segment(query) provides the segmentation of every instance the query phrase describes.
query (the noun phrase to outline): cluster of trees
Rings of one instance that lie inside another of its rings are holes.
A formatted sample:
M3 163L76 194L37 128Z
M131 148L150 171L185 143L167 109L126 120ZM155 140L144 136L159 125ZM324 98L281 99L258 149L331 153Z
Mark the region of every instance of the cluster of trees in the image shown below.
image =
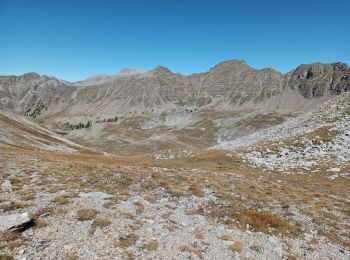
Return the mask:
M83 123L81 122L77 124L71 124L68 122L64 123L64 126L69 129L71 130L78 129L83 129L90 128L92 126L92 122L90 119L87 123ZM117 122L118 118L116 115L114 118L102 119L97 120L95 123L110 122Z
M97 123L106 122L117 122L118 118L116 115L114 118L102 119L104 120L100 119L95 122Z
M64 125L68 128L72 130L77 129L79 129L88 128L92 126L92 121L90 120L86 123L85 124L80 122L79 124L71 124L67 122Z
M186 107L185 112L191 113L197 111L197 108L193 109L187 109Z
M45 105L40 101L36 104L36 106L32 112L30 108L25 112L25 116L29 116L30 117L35 118L40 115L43 109L46 109L47 111L47 106Z

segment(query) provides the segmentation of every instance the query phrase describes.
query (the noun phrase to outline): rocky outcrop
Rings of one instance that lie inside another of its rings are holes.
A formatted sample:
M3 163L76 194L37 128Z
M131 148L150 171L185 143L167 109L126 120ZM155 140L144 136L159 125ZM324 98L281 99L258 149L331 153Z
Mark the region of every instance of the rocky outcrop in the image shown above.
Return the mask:
M350 90L350 68L346 64L342 63L325 64L317 63L312 63L314 64L301 65L296 69L288 74L290 78L288 82L288 86L292 89L298 89L302 95L306 98L319 97L327 95L333 95L342 93Z

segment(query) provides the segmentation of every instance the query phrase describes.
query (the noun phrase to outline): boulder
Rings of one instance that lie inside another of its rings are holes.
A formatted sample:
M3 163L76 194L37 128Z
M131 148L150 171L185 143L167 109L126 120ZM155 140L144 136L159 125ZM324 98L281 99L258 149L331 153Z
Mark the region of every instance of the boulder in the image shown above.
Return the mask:
M32 221L32 220L27 212L25 212L23 213L18 214L6 215L0 216L0 232L3 232L11 229L20 227Z
M12 185L11 181L7 180L3 183L2 182L1 189L1 190L5 192L8 191L12 191Z

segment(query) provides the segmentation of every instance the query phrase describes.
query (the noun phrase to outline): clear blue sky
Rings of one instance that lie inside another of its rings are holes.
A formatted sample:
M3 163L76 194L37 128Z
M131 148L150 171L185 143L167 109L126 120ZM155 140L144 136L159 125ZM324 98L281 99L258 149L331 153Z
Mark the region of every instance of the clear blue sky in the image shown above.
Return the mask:
M66 0L36 1L0 0L0 74L20 74L31 71L72 81L82 79L94 74L103 73L111 74L125 67L133 67L148 70L160 64L180 73L202 72L221 61L231 59L243 59L254 68L272 67L285 73L301 63L342 61L350 64L350 1L344 0L320 1L312 0L304 1L296 0L284 1L252 0L230 1L150 0L110 1Z

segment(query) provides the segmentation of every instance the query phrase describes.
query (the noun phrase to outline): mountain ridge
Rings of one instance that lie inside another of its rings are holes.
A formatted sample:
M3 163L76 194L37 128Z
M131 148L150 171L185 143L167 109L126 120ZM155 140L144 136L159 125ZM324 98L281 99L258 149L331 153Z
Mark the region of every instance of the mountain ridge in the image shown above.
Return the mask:
M10 111L35 118L54 117L56 121L69 120L78 121L84 119L113 118L117 116L127 117L145 114L158 114L190 107L222 109L226 110L251 108L256 109L263 108L294 111L306 109L315 102L319 104L330 97L350 90L350 70L347 64L339 62L327 64L318 63L302 64L293 70L285 74L279 72L271 68L255 69L242 60L228 60L217 64L205 72L195 74L185 75L174 73L164 66L158 66L145 73L132 73L125 77L116 77L100 84L79 86L53 77L41 76L36 73L27 73L20 76L0 76L0 109Z

